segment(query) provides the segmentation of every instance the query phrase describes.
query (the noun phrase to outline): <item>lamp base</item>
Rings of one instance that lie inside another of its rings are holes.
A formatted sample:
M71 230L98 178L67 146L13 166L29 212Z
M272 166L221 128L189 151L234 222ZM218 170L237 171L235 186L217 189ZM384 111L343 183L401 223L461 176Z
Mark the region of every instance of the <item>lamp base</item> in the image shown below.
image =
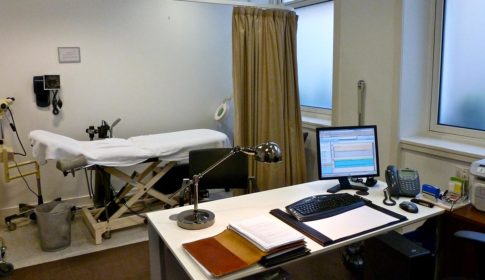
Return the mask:
M178 214L177 221L178 226L185 229L194 230L207 228L213 225L215 221L215 215L211 211L199 209L197 210L187 210L182 212Z

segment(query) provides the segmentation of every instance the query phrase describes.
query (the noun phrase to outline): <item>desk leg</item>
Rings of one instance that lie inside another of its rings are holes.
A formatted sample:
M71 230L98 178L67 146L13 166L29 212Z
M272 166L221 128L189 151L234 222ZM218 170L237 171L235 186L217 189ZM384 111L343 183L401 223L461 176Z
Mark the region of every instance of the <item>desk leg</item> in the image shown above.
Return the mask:
M151 223L150 221L148 224L149 247L150 267L150 276L151 280L170 280L175 279L179 280L190 279L186 272L178 262L170 250L165 244Z
M162 254L163 250L162 246L164 246L162 241L157 232L149 221L148 226L149 248L150 266L150 270L151 280L166 279L166 278L162 270L164 260L164 256Z
M436 222L435 235L436 238L435 243L435 260L434 265L435 263L434 278L436 280L441 279L441 266L443 259L442 246L442 242L443 220L443 215L440 215L440 216L433 218Z

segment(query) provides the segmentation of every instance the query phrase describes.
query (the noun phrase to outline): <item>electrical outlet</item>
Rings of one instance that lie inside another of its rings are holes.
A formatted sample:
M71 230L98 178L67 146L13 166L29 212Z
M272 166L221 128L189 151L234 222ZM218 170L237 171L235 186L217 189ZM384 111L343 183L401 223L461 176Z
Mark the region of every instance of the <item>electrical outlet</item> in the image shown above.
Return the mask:
M463 179L468 181L469 177L469 167L467 166L455 166L456 173L456 177Z

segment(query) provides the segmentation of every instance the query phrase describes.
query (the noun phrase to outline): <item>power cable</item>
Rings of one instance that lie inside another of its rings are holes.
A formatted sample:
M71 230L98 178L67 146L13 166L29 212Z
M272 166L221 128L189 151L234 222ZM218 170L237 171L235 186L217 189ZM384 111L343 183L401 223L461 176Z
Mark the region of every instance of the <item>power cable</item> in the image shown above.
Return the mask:
M21 147L23 152L23 154L16 152L14 152L14 155L18 155L25 156L27 155L26 151L20 138L18 132L16 128L16 126L13 113L12 112L8 106L7 109L11 117L12 122L10 123L9 121L9 124L11 128L15 133Z
M20 176L29 190L31 192L37 197L39 197L39 195L34 191L32 189L25 178L25 177L22 173L19 167L17 162L13 159L12 161L14 162L15 166L18 171ZM8 168L7 166L6 168Z

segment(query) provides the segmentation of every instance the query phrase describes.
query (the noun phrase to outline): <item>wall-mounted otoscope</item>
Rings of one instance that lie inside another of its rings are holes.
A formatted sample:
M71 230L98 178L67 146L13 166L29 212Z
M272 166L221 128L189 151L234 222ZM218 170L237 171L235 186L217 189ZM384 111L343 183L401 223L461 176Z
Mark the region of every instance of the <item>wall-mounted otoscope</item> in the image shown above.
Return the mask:
M15 98L11 97L5 97L7 98L0 99L0 119L1 119L3 115L5 110L12 105L12 104L15 100Z
M5 97L7 98L0 99L0 146L3 145L5 136L4 137L4 132L3 127L2 120L5 113L13 103L15 100L15 98L11 97ZM15 132L15 126L12 124L14 123L9 123L13 131L14 130ZM1 151L0 153L1 155Z
M114 126L116 126L121 120L121 118L117 118L111 125L109 132L110 130L110 136L108 137L113 138L114 134L113 136L113 130Z
M108 138L112 138L113 136L113 129L121 120L121 118L117 118L110 126L106 121L102 120L100 126L96 127L93 125L89 126L86 130L86 134L87 132L91 141L93 140L96 134L98 134L98 138L101 139Z

